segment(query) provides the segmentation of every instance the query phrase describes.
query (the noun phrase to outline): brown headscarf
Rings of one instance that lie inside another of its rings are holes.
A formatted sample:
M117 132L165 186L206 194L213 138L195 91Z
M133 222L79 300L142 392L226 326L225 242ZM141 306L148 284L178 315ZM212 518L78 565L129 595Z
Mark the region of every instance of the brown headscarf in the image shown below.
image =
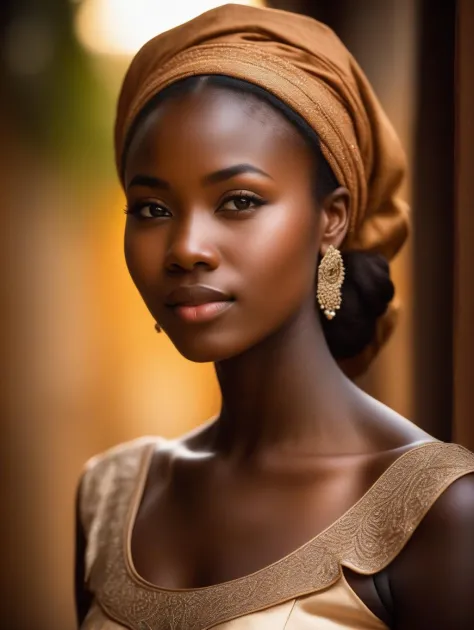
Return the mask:
M117 168L123 184L123 156L129 132L137 116L150 99L170 84L189 76L216 74L238 78L260 86L276 96L304 118L319 136L322 151L340 184L350 191L352 204L350 229L342 248L378 252L391 260L407 237L407 206L398 196L405 173L404 154L398 139L367 79L355 60L335 34L327 27L311 18L283 11L228 4L208 12L149 41L136 55L125 77L118 104L115 132L115 151ZM346 362L344 367L351 376L363 371L393 328L395 310L392 305L386 315L381 318L374 343L355 361Z

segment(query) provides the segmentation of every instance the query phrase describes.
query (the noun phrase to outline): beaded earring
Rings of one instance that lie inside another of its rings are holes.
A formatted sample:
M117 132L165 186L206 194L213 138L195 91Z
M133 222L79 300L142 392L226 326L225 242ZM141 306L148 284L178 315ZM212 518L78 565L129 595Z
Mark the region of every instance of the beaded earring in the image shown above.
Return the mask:
M321 261L318 270L318 278L317 297L320 307L328 320L332 320L336 315L336 311L340 309L342 301L341 288L344 280L345 272L342 256L338 249L330 245Z

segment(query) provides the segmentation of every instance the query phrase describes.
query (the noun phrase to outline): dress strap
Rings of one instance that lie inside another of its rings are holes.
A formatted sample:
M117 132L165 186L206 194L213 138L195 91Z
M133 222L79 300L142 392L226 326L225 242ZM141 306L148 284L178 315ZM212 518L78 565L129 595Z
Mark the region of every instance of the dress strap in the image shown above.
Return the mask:
M338 558L341 564L361 574L374 574L384 569L401 552L424 517L443 492L455 481L466 474L474 473L474 454L460 445L438 442L430 442L412 449L396 460L351 510L319 537L319 542L326 544Z
M108 542L103 538L104 523L109 517L112 508L119 502L128 503L146 453L153 446L164 440L154 437L147 436L126 442L113 447L90 459L84 467L80 481L80 492L79 515L87 540L85 563L85 578L88 583L92 567Z

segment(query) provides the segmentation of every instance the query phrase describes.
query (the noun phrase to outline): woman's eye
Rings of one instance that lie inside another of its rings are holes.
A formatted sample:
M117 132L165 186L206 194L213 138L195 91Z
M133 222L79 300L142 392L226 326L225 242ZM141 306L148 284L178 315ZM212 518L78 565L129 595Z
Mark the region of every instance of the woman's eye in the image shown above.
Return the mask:
M132 207L126 208L125 213L133 215L141 219L151 219L171 216L170 212L165 208L155 203L142 203Z
M239 194L227 198L221 205L220 210L227 210L237 212L243 212L247 210L250 210L263 204L264 202L258 197L253 195L243 194Z

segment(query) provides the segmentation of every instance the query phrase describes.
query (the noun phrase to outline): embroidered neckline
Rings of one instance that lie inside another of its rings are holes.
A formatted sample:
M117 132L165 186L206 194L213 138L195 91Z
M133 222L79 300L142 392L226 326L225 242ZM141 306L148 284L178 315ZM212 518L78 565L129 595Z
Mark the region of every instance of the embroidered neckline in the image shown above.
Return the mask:
M359 499L335 520L313 537L292 551L272 563L244 576L202 587L171 588L160 586L149 581L139 574L134 564L131 549L131 542L137 515L142 501L146 483L153 455L156 448L156 443L152 442L146 446L140 462L140 468L136 485L133 491L123 530L124 536L123 545L124 561L127 571L132 579L151 591L174 593L187 593L207 591L220 586L231 586L247 579L258 578L259 574L269 571L277 565L284 562L293 555L304 552L305 548L315 544L320 537L326 535L346 518L350 518L350 514L362 503L368 500L369 496L378 484L383 482L396 464L401 465L401 460L415 450L437 442L436 440L418 443L398 457L386 469L362 495Z
M474 471L474 455L461 446L434 441L416 446L397 458L354 505L326 529L285 557L251 574L229 581L200 588L175 590L162 588L147 582L129 567L127 558L129 537L143 489L148 465L156 445L155 439L131 447L99 463L93 474L92 487L107 473L113 482L108 493L96 491L104 502L99 523L94 534L97 538L90 576L90 586L99 604L109 617L133 630L206 630L220 623L312 593L332 585L340 578L343 566L367 575L381 571L398 555L438 496L457 478Z

